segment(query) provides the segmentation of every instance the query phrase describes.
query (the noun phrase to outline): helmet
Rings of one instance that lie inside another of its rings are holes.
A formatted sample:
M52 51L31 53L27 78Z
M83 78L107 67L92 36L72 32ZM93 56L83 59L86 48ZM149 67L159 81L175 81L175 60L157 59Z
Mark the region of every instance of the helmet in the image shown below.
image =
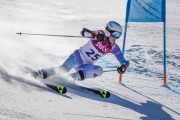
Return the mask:
M123 30L122 26L118 23L114 21L111 21L107 23L105 28L105 32L104 30L106 36L108 37L111 36L118 39L119 37L120 39L121 34L122 36Z

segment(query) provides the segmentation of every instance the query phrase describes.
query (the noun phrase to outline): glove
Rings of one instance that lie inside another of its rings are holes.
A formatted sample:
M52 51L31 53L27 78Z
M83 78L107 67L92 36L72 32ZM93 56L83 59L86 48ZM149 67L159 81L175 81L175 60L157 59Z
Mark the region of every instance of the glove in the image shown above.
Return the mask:
M92 33L92 38L96 38L95 37L100 41L103 41L107 39L107 38L103 30L99 30L97 31Z
M117 72L120 74L126 73L125 72L127 68L127 66L123 64L119 67L117 67Z
M127 68L128 66L129 68L130 63L131 62L127 61L123 63L122 64L121 66L117 68L117 72L120 74L126 73L125 72Z

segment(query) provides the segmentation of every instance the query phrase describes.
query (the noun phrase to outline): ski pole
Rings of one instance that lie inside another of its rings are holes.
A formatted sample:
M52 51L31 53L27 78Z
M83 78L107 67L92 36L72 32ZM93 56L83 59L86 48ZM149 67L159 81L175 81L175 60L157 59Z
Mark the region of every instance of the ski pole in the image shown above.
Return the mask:
M119 74L119 80L118 80L120 84L122 81L122 74ZM104 71L102 72L109 72L118 71L116 70L106 70Z
M109 72L118 71L116 70L106 70L104 71L102 72Z
M24 35L31 35L44 36L48 36L61 37L72 37L83 38L83 36L79 36L65 35L61 35L47 34L40 34L28 33L24 33L20 32L15 34Z

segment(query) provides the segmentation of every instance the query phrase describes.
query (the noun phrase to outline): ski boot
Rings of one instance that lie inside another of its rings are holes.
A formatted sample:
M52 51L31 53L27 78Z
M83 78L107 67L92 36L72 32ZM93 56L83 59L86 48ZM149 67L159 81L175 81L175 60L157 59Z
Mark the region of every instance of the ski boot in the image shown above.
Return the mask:
M30 74L35 78L46 79L47 77L47 71L43 69L38 69L40 70L34 71Z

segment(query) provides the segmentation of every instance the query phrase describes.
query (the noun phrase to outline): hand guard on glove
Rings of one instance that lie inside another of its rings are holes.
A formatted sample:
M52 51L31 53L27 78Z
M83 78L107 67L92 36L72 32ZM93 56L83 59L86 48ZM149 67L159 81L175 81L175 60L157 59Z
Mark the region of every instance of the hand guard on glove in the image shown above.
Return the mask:
M84 37L91 37L93 33L92 31L86 28L83 28L81 32L79 33Z
M100 41L103 41L107 39L107 38L103 30L99 30L97 31L92 33L92 38L96 38L95 37Z
M127 61L124 63L119 67L117 67L117 72L120 74L126 73L125 72L127 68L127 66L128 68L130 64L129 61Z
M125 72L127 68L127 66L123 64L124 65L122 65L119 67L117 67L117 72L120 74L126 73Z
M83 28L81 32L79 33L84 37L92 38L96 38L100 41L103 41L107 39L107 38L103 30L98 30L94 32L86 28Z

